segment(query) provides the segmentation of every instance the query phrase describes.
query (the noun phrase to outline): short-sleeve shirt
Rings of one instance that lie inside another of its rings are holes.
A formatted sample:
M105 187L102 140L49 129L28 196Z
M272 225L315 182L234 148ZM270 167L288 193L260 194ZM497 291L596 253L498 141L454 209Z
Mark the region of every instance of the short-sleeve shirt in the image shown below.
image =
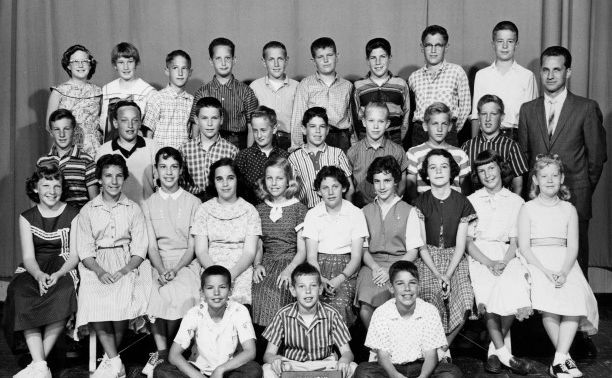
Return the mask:
M478 216L478 220L469 224L469 235L479 240L507 242L512 238L518 236L517 225L519 212L524 202L522 198L505 188L494 194L489 194L485 188L481 188L468 197Z
M410 148L406 154L408 162L408 174L416 175L417 179L417 189L418 193L422 193L430 189L430 186L425 183L420 176L419 171L426 156L432 149L439 148L447 150L453 157L460 169L459 175L454 180L451 186L456 191L461 192L460 179L470 174L470 161L467 154L460 148L444 143L444 145L440 147L432 147L428 142L426 142L417 146Z
M288 152L276 146L275 145L268 155L263 152L257 144L253 144L253 145L238 152L235 161L236 165L244 177L247 183L253 191L258 187L258 180L265 176L264 168L267 161L279 157L288 158L289 154Z
M287 133L291 133L291 126L290 126L296 89L299 83L298 81L286 77L282 86L275 90L270 83L269 77L267 76L255 80L250 84L250 88L254 91L260 105L267 106L275 111L277 118L277 124L278 130Z
M208 376L220 365L225 363L234 357L238 345L256 337L248 310L244 305L229 300L221 321L216 322L210 317L207 304L203 302L189 310L185 315L182 320L174 341L184 349L188 349L194 338L197 348L197 355L192 362L202 373Z
M395 298L392 298L376 309L373 313L365 342L365 346L375 351L379 350L388 353L393 364L406 364L424 358L424 352L442 347L448 344L437 308L417 297L414 313L408 318L402 317L397 310ZM371 361L377 361L377 356L371 354Z
M152 94L147 105L147 112L142 123L153 132L153 138L161 148L168 146L178 149L189 140L188 128L190 111L193 103L193 96L186 92L170 86Z
M500 154L505 161L509 164L515 177L521 176L528 171L528 168L526 158L519 146L518 143L511 139L501 135L498 135L490 139L486 139L481 133L479 135L465 142L462 147L468 156L471 164L475 161L479 153L485 150L490 149L495 151Z

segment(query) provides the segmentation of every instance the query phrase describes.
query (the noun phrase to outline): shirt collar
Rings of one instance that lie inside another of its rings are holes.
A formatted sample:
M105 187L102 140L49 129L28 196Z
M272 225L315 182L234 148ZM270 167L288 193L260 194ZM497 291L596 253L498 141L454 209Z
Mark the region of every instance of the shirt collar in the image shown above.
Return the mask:
M91 205L95 207L102 207L107 206L102 197L102 192L95 197L91 201ZM120 193L122 194L116 203L118 206L119 204L127 206L130 205L130 201L124 193Z
M213 75L213 77L212 82L214 86L219 87L228 86L233 85L233 83L235 79L233 74L230 74L230 77L226 84L221 84L218 80L216 75Z
M220 132L218 135L217 133L217 137L210 146L209 148L215 145L220 142L221 138ZM200 148L205 151L202 145L201 137L198 135L197 143Z
M324 143L322 145L315 150L315 152L322 151L320 152L325 152L327 149L327 145L328 144ZM307 144L303 144L301 148L303 149L305 153L307 153L311 152Z
M497 141L500 137L502 137L501 133L499 133L494 137L492 139L488 139L481 134L483 133L479 133L477 136L477 141L482 143L489 142L493 142Z
M489 194L489 193L485 188L481 188L474 193L480 198L497 197L497 196L502 197L507 197L511 196L512 193L506 188L502 187L502 189L498 192L493 195Z
M423 312L423 301L417 297L414 311L410 319L418 319L422 318L425 314ZM389 300L392 304L390 311L390 316L391 320L402 319L403 318L397 309L396 304L396 300L397 299L393 298Z
M323 201L319 203L312 209L316 209L315 215L319 216L320 217L329 216L329 213L328 213L324 202ZM349 212L349 206L352 204L348 201L343 199L342 201L342 205L338 214L340 216L345 216L350 215Z
M55 144L53 144L48 154L48 156L54 156L59 158L60 157L59 154L57 147ZM78 147L77 145L73 145L71 151L67 154L63 156L66 156L68 155L72 157L77 157L79 152Z
M557 95L557 96L553 98L546 93L544 93L544 99L545 103L550 102L548 101L553 101L556 105L564 103L565 100L567 96L568 90L567 92L567 87L565 87L562 92Z
M383 85L387 83L390 79L394 77L394 76L390 70L388 70L388 76ZM371 75L371 71L368 71L367 75L366 73L366 78L373 82L375 85L376 83L372 80Z
M169 84L168 84L165 89L166 91L176 97L187 97L186 94L187 94L185 90L183 89L177 88Z
M113 151L119 150L126 158L128 158L139 148L146 147L146 143L143 137L139 136L137 136L135 145L133 146L131 150L127 150L120 146L118 142L119 137L116 137L116 138L112 140L111 145Z
M172 193L168 193L164 191L164 190L160 188L159 191L159 193L162 199L166 200L169 198L175 200L182 194L183 190L180 186L179 188L176 192Z
M443 71L447 66L447 61L444 59L441 64L440 68L434 72L437 74ZM428 68L426 64L423 66L423 70L427 73L434 73L433 71Z
M283 81L283 84L279 89L285 86L289 85L289 78L287 74L285 74L285 77ZM267 86L271 86L269 77L266 73L266 75L264 78L265 81L264 81Z
M314 320L318 319L322 319L327 318L327 315L320 301L318 301L316 305L316 310ZM296 300L293 304L293 305L289 311L287 312L287 316L289 316L297 319L299 314L299 306L297 301Z
M316 71L315 74L316 79L320 82L327 86L327 85L323 79L318 71ZM332 82L330 86L330 87L339 80L339 76L337 72L335 72L334 80Z
M370 143L367 138L366 136L363 140L364 146L365 144L366 149L370 148L374 149L374 148ZM381 141L380 146L376 149L380 148L384 148L386 145L386 139L384 135L383 135L381 139Z
M402 199L397 193L389 206L388 204L389 208L393 207L396 203L400 202ZM382 207L382 204L381 204L378 196L376 196L374 200L376 204L380 207Z
M516 60L513 60L513 62L510 68L510 70L516 71L514 70L516 70L520 67ZM492 69L498 72L499 71L497 68L496 61L493 61L490 67L492 67Z

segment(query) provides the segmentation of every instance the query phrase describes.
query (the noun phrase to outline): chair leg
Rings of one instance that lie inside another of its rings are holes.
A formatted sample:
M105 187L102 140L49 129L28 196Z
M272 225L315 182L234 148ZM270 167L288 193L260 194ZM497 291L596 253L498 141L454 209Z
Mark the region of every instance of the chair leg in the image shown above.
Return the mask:
M92 373L96 370L97 344L97 340L96 333L95 329L91 326L89 326L89 372Z

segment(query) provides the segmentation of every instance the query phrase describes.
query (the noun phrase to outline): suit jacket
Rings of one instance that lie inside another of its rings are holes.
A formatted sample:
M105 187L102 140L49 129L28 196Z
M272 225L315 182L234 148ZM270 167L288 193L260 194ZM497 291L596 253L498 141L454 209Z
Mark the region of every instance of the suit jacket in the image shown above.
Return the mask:
M533 167L538 154L557 154L564 164L565 170L565 183L569 188L572 195L570 200L576 207L579 218L587 220L591 218L591 197L601 175L604 163L607 159L606 134L602 124L602 114L597 102L580 96L575 95L568 91L566 99L564 103L552 138L548 138L547 124L543 96L522 105L520 110L518 131L519 135L519 143L528 158L530 166Z

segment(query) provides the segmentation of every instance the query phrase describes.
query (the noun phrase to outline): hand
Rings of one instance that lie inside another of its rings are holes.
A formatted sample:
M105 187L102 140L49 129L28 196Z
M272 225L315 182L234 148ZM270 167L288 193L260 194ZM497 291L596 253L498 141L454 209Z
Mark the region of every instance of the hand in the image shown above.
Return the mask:
M113 275L103 270L101 270L97 275L99 280L104 284L111 284L115 282Z
M217 367L217 368L213 370L212 375L211 373L210 378L223 378L224 373L223 369L220 369L220 367Z
M343 377L348 377L348 375L350 367L350 363L343 361L339 360L337 364L336 369L341 372Z
M440 280L440 284L442 293L442 298L444 299L448 299L451 288L451 282L449 277L445 274L440 274L438 278Z
M389 280L389 276L387 271L381 267L379 265L379 267L372 271L373 277L373 283L380 287L384 286Z
M168 283L168 281L166 277L167 273L167 270L163 269L156 269L158 273L158 279L157 279L160 285L163 286Z
M174 269L174 268L169 270L164 273L164 277L167 283L173 280L176 276L176 272Z
M507 265L504 261L497 261L494 266L494 274L499 276L500 275L502 274L504 270Z
M328 281L326 287L326 293L330 296L335 296L336 292L336 290L344 281L345 280L344 275L339 275L334 278Z
M122 269L121 269L117 271L112 275L113 278L113 282L115 282L119 281L122 277L126 275L126 272Z
M556 280L557 282L556 274L554 274L551 270L544 268L542 270L543 274L547 277L552 284L556 286Z
M562 272L558 272L553 274L553 278L555 278L555 286L556 288L560 288L566 283L567 279L567 275Z
M39 272L35 278L38 283L40 296L41 295L42 297L48 291L47 286L47 282L50 278L50 276L43 272Z
M280 377L282 374L282 368L283 360L284 360L282 357L278 356L279 357L272 361L271 366L272 369L275 374Z
M56 284L61 275L59 272L53 272L49 277L46 282L46 287L47 289Z
M291 276L292 270L290 266L287 266L280 274L277 278L276 284L279 289L283 288L288 289L291 283Z
M254 267L253 274L253 282L258 283L262 282L263 278L267 275L265 268L262 264L258 264Z

